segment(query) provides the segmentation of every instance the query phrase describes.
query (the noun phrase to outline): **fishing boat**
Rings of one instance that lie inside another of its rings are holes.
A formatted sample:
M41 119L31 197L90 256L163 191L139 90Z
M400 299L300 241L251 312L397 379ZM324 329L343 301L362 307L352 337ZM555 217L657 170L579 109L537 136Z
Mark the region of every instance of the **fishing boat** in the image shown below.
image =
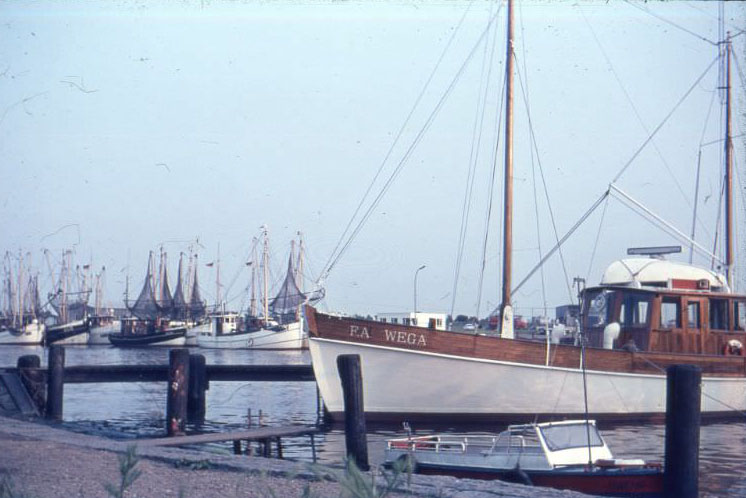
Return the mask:
M72 265L72 251L68 250L63 253L60 272L58 278L55 293L49 295L49 301L56 314L53 323L46 326L44 344L48 346L53 344L60 345L84 345L88 343L90 327L89 320L89 309L88 300L90 292L87 283L87 278L80 279L80 272L77 271L74 279L71 271ZM91 265L84 265L83 269L87 272ZM74 282L77 287L72 287Z
M594 420L566 420L554 422L512 425L498 434L441 434L389 439L386 444L385 465L404 467L409 465L414 472L422 474L449 475L462 478L511 481L523 484L572 490L599 496L630 497L645 497L650 498L663 496L663 470L660 463L650 463L637 459L616 459L598 430Z
M12 285L14 279L11 278L9 254L6 254L6 277L4 281L3 290L6 307L3 311L2 321L0 325L0 344L7 345L35 345L42 344L44 336L45 326L41 317L41 310L38 286L38 277L34 276L29 277L25 286L23 285L25 278L24 273L23 256L19 254L16 286Z
M247 316L240 321L238 315L224 312L213 316L212 326L209 331L198 336L199 347L233 349L237 348L282 350L299 349L307 349L307 337L301 312L301 304L307 300L307 296L301 291L298 285L300 271L302 271L302 238L297 268L293 241L285 278L275 297L270 301L268 297L269 289L269 252L268 233L265 226L263 232L263 251L261 264L263 276L262 309L261 316L257 316L255 290L257 286L256 271L257 266L255 257L252 265L251 304Z
M185 346L187 326L182 325L170 326L168 320L144 320L134 317L121 318L121 327L119 333L113 333L108 335L108 339L111 344L118 347L168 346Z
M523 340L515 337L512 302L512 151L513 5L508 1L505 101L505 136L502 298L498 313L498 329L495 335L458 333L417 326L385 323L320 312L309 305L305 309L313 368L328 415L341 420L345 408L336 363L339 354L357 354L361 358L366 416L371 420L391 421L414 420L506 421L513 423L538 417L576 417L583 414L583 373L587 375L588 409L595 419L628 420L662 419L665 411L665 368L675 364L694 364L702 369L702 417L730 417L746 411L746 365L744 361L746 334L746 295L733 292L732 182L733 170L730 108L727 104L724 147L725 167L725 255L722 259L703 249L725 272L665 260L676 248L641 249L609 265L598 285L586 289L581 279L577 282L581 305L580 341L578 345ZM723 45L726 103L730 103L730 74L731 44L729 38ZM588 213L611 195L633 201L613 182ZM574 227L538 263L543 264L572 233ZM694 239L672 229L667 232L696 246Z
M107 337L112 333L117 333L121 327L121 322L113 315L113 309L109 309L106 313L103 305L103 292L105 277L105 268L102 268L101 272L95 276L94 291L94 311L93 315L89 317L89 324L90 328L88 340L88 345L111 345Z
M149 255L148 266L144 283L138 298L132 306L126 303L132 317L121 318L121 327L119 332L109 334L108 339L112 345L120 347L165 346L185 346L187 325L183 322L172 320L173 301L168 284L166 254L161 252L160 262L157 283L154 278L154 266L152 250Z

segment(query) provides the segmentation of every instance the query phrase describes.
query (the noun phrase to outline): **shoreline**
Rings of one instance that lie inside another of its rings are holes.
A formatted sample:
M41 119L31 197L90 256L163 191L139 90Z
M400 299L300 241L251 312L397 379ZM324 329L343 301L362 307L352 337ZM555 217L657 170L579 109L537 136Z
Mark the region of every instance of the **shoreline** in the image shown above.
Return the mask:
M138 462L136 468L142 472L124 495L130 497L263 497L302 497L307 490L312 497L343 496L343 486L336 481L319 479L319 467L313 468L309 463L242 455L224 455L191 449L148 447L137 447ZM118 457L126 453L137 441L121 441L67 431L46 423L38 423L0 416L0 475L14 487L11 496L36 497L109 497L105 484L117 485L121 477ZM405 475L402 484L392 496L445 496L463 498L501 497L532 498L579 498L589 496L574 492L524 486L502 482L413 475L407 488ZM341 472L341 468L321 468L324 474ZM385 482L384 476L375 475L376 483L382 486Z

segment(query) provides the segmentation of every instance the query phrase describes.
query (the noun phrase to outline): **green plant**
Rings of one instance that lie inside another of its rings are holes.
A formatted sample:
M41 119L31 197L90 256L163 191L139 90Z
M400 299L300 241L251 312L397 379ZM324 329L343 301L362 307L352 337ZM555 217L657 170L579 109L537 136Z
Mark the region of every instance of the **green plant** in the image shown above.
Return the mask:
M318 466L312 467L313 472L321 479L331 480L338 483L341 487L340 498L384 498L394 491L402 492L399 488L403 481L403 477L407 474L407 488L411 483L412 466L410 458L403 461L396 461L390 469L381 469L380 473L372 472L368 474L360 470L353 460L347 460L343 471ZM313 496L309 489L304 489L303 498L309 498ZM377 473L383 478L383 482L377 479Z
M136 453L136 446L129 446L125 454L118 456L119 463L120 479L118 486L110 483L105 484L105 488L109 495L115 498L123 498L126 491L141 475L141 471L135 468L140 460Z

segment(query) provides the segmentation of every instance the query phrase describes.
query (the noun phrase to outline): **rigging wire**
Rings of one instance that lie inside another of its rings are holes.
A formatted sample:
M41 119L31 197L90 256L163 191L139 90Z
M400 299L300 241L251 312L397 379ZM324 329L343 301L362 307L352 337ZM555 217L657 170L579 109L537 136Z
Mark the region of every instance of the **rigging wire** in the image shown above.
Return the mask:
M534 201L534 205L538 253L540 260L543 255L541 235L541 225L539 213L539 207L536 178L536 162L538 158L533 147L529 145L529 149L531 162L532 186ZM523 72L525 76L526 83L525 84L526 102L528 102L529 89L528 78L528 71L526 63L525 40L526 40L524 19L521 15L521 46L523 54ZM543 310L543 315L547 316L547 308L546 285L543 266L540 270L540 276ZM522 6L518 8L522 10Z
M667 122L670 118L691 93L719 59L719 56L713 59L713 60L674 106L671 110L636 151L624 165L613 179L611 183L616 183L634 161L645 148L650 143L654 137Z
M457 71L451 82L422 127L375 198L373 200L361 219L340 249L327 266L320 279L323 281L346 251L369 218L405 165L408 160L439 113L448 97L451 93L480 45L492 26L499 13L499 11L488 23L462 64Z
M483 287L487 257L487 247L493 202L493 197L496 175L496 167L497 147L500 141L501 122L500 117L502 115L506 80L503 78L503 85L500 92L501 97L499 111L495 116L496 121L493 129L495 132L495 145L491 159L492 165L488 187L488 194L487 211L485 217L485 225L477 290L477 294L475 316L479 317L480 313ZM494 29L490 54L496 54L495 48L497 41L497 34L498 30ZM491 80L493 64L493 58L490 58L490 63L487 78L487 83ZM486 104L487 93L485 90L485 102Z
M559 240L559 234L546 180L541 160L541 156L538 150L538 146L531 116L530 108L526 94L522 74L519 68L518 72L519 81L526 109L531 141L531 143L536 152L537 163L539 170L551 223L557 245L555 246L558 250L563 272L565 277L565 283L567 287L569 302L575 304L575 297L573 294L566 264ZM544 258L539 259L544 261Z
M718 43L707 38L680 25L660 15L653 12L648 9L631 2L630 0L624 0L627 4L660 20L672 26L714 46L718 46Z
M583 7L579 7L581 13L585 22L589 29L598 48L603 56L617 83L621 89L628 103L632 109L637 120L645 133L649 134L650 132L636 106L609 57L601 42L582 8ZM666 170L676 186L685 202L686 202L691 209L692 205L683 188L674 174L668 162L655 141L653 139L652 145L657 154L664 166Z
M586 273L586 281L589 280L593 265L601 234L609 202L607 197L602 213L601 218L595 240L593 248L589 262L588 269Z
M413 105L405 119L380 165L376 173L368 186L364 194L339 238L336 245L330 255L319 278L321 282L330 272L339 257L334 257L340 252L344 251L342 244L350 229L354 221L357 217L365 202L392 154L394 149L399 142L406 128L430 85L453 41L460 30L466 17L472 6L475 0L472 0L465 10L458 24L454 30Z
M475 112L466 184L463 201L461 223L459 234L450 313L452 317L455 309L457 292L466 239L466 235L471 209L473 193L480 147L488 93L493 59L490 54L494 53L494 44L495 34L491 48L489 43L485 43L482 62L482 68L477 103L477 112ZM492 13L492 4L490 4L490 16ZM479 297L476 304L479 309ZM487 75L485 79L485 71L487 71Z

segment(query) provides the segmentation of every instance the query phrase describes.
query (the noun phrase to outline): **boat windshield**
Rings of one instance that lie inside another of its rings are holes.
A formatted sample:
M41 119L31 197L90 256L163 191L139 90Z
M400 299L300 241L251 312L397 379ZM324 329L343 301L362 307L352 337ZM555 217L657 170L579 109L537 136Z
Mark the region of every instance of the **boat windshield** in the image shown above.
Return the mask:
M603 446L603 441L595 425L582 424L566 424L541 427L540 429L547 446L550 451L557 451L574 448L589 446L588 441L588 433L590 433L590 446Z

